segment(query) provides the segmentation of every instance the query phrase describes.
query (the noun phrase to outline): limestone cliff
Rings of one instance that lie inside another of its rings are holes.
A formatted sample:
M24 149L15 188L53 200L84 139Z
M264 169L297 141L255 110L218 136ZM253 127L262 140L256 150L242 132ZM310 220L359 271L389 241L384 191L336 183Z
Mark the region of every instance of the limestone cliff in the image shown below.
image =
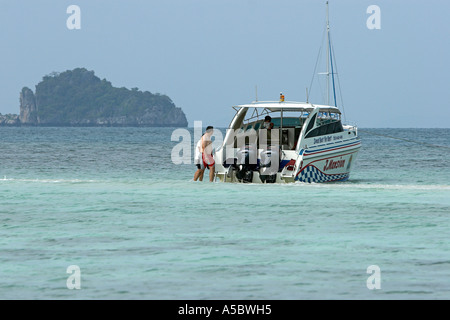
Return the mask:
M38 124L37 110L36 101L34 94L32 90L24 86L20 94L20 115L19 117L21 124L30 125L34 125Z

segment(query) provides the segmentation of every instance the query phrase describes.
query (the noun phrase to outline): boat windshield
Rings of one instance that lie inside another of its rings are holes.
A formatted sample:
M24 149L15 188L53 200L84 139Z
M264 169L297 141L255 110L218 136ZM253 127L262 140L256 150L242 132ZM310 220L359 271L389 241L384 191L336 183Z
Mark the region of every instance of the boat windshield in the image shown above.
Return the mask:
M266 108L253 108L249 107L239 111L236 116L233 126L236 135L234 139L235 147L239 147L237 141L240 135L248 136L250 140L257 144L259 131L265 129L264 122L266 116L270 116L272 125L272 135L275 129L279 138L279 144L283 150L293 150L295 149L304 125L307 123L309 117L314 110L314 107L308 110L288 109L286 110L280 109L273 111ZM316 129L310 130L317 127L326 128L325 132L333 132L339 130L342 127L333 124L339 121L341 116L339 110L331 113L329 109L318 113L314 112L314 120L310 121L307 130L312 136L321 135L323 130Z

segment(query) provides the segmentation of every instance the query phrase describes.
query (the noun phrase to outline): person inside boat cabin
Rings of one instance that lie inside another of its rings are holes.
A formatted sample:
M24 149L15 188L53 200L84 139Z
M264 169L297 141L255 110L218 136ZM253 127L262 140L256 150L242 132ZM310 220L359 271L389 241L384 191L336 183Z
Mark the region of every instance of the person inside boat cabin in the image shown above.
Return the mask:
M271 121L273 119L269 116L266 116L264 122L263 128L266 129L273 129L274 125Z
M215 163L214 158L212 152L212 144L211 137L214 131L213 126L207 126L206 131L202 137L198 142L196 146L195 155L194 161L197 167L197 170L194 175L194 181L201 180L202 182L205 169L208 168L210 171L209 178L210 176L210 182L213 182L214 178L215 168Z

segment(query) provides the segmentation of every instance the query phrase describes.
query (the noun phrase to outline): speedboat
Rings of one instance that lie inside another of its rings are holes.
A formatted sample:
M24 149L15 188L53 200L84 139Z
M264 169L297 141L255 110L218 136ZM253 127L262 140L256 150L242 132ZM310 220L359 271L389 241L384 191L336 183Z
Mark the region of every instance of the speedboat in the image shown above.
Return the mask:
M316 105L310 103L292 102L275 102L254 102L250 104L235 106L237 111L226 133L223 144L215 151L216 171L216 177L223 182L272 183L295 182L321 182L344 181L349 178L352 165L356 159L361 143L356 126L342 124L340 110L334 106ZM271 115L271 121L274 125L272 129L263 128L264 119L267 115Z
M316 183L348 180L351 170L361 146L361 142L356 125L343 125L341 110L337 107L335 89L331 42L329 38L328 7L327 9L327 53L328 57L327 68L327 86L329 92L331 76L334 98L334 106L328 100L326 105L320 105L307 102L284 101L284 96L280 95L280 101L255 101L251 103L234 106L236 113L230 124L222 144L215 152L215 179L224 182L261 183L278 183L301 182ZM264 123L268 115L272 126L268 128ZM327 92L329 98L331 93Z

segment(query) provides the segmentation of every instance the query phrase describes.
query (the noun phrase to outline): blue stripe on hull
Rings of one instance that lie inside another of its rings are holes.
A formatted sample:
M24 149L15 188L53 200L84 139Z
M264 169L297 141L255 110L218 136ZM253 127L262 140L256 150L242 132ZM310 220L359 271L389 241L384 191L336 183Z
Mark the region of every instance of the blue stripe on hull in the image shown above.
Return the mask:
M336 145L325 148L315 150L311 150L315 147L310 148L309 150L305 150L304 152L305 156L310 154L334 149L339 148L355 146L357 146L361 144L360 141L356 141L358 142L353 142L345 144L336 144Z

